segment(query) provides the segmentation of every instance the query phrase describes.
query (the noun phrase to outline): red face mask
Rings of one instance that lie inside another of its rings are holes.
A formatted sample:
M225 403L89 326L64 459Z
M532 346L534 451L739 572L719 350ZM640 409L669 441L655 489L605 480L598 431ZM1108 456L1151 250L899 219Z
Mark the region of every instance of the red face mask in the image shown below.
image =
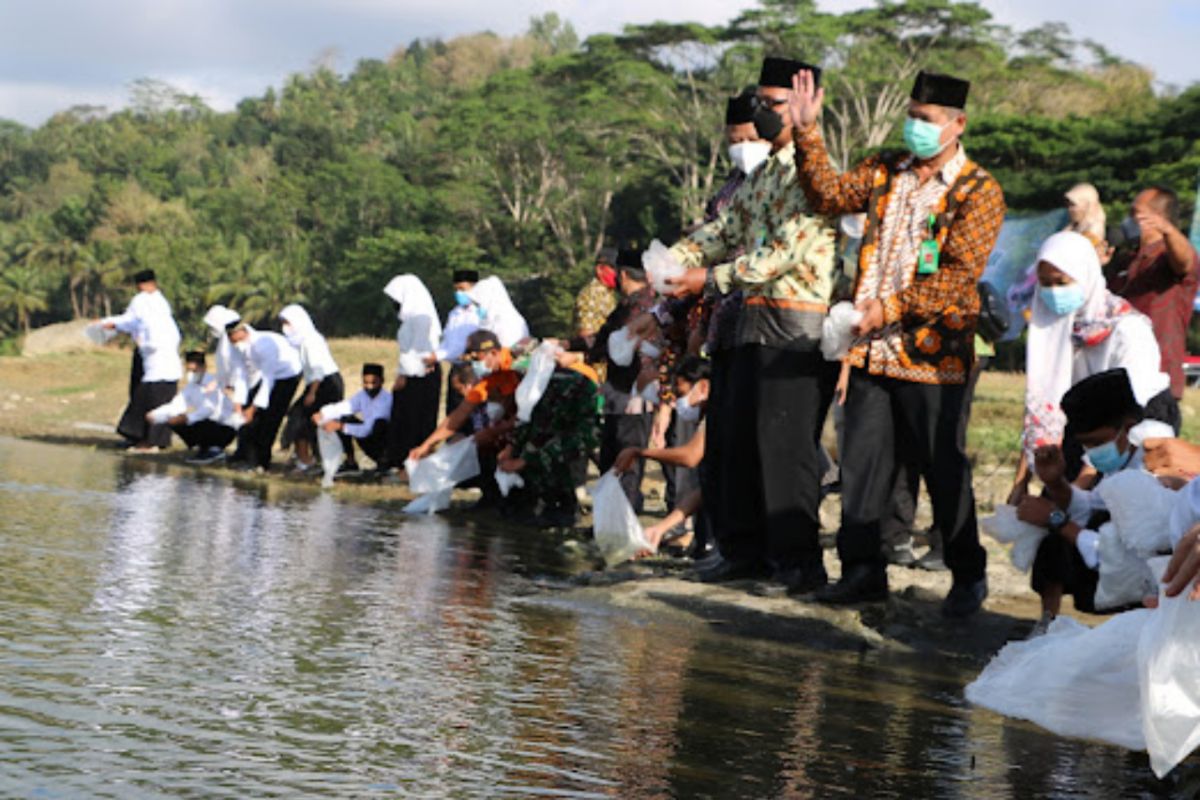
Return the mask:
M596 269L596 274L601 283L610 289L615 289L617 282L616 270L612 266L606 265L598 265Z

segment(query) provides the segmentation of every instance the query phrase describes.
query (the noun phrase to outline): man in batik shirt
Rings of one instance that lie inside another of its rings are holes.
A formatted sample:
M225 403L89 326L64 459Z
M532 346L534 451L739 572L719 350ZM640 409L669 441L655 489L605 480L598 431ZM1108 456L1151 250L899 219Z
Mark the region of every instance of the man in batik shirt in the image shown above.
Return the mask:
M912 92L905 128L906 155L870 157L843 175L833 170L817 122L823 96L810 73L802 72L796 77L790 109L798 154L797 181L813 209L829 214L866 213L855 300L864 317L855 330L860 340L846 359L850 367L842 460L842 524L837 541L844 574L839 582L818 593L818 599L839 604L887 598L887 569L881 553L880 520L888 508L896 459L893 444L899 439L919 458L933 504L934 522L945 538L945 561L953 576L953 585L942 609L948 617L967 617L977 611L986 595L986 553L979 543L970 465L957 433L974 356L974 339L980 305L977 284L997 238L1006 209L1000 186L986 171L968 159L959 139L966 128L967 81L921 72Z

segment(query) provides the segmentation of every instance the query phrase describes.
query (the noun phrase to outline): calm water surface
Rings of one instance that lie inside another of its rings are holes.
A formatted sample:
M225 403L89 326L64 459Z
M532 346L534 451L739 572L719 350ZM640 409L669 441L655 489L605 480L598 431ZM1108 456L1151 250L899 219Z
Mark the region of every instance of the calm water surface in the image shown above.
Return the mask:
M438 518L413 520L389 510L340 503L329 496L293 494L122 460L109 454L0 439L0 796L7 797L687 797L1151 797L1168 791L1151 777L1144 757L1097 745L1064 741L964 705L960 690L971 675L934 662L824 652L724 635L699 625L639 617L604 607L545 602L528 578L558 574L554 547L543 538Z

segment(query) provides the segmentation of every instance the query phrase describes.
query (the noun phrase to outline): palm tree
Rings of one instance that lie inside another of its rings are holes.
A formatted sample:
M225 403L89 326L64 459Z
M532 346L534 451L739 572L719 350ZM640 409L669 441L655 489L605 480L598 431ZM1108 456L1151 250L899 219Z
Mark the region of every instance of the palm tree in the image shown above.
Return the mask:
M36 312L48 310L47 294L38 271L28 264L11 265L0 274L0 311L15 313L18 325L26 335L30 332L31 315Z

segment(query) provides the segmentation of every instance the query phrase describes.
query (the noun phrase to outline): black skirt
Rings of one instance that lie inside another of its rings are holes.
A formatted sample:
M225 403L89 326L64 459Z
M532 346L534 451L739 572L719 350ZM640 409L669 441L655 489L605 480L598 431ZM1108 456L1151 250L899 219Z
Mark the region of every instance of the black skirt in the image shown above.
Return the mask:
M314 403L310 405L305 405L308 389L307 386L291 407L288 414L288 419L281 436L280 446L285 449L290 447L297 441L306 440L315 446L317 437L316 427L312 421L311 416L326 405L339 402L344 399L344 383L340 373L335 373L322 379L318 387Z
M146 421L146 413L168 403L173 399L177 391L177 384L171 381L139 382L132 387L130 400L117 426L117 433L129 441L138 445L166 448L170 446L172 430L165 424L152 424Z

